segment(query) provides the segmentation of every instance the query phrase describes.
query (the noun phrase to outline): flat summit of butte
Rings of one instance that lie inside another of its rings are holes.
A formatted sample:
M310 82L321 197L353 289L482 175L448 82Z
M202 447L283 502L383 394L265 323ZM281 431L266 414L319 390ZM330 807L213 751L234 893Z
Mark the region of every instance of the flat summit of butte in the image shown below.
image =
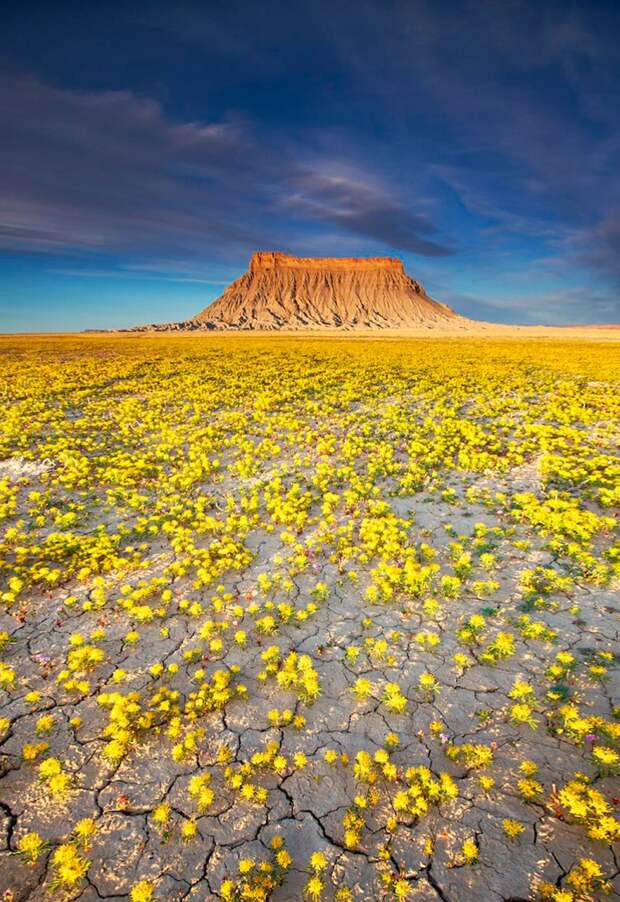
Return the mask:
M297 257L278 252L253 253L248 270L226 288L223 294L189 321L148 327L163 330L235 329L240 330L296 330L330 328L353 329L395 329L411 327L439 328L449 326L466 328L469 321L455 313L451 308L429 297L421 284L406 274L400 259L389 257L348 258L315 258Z

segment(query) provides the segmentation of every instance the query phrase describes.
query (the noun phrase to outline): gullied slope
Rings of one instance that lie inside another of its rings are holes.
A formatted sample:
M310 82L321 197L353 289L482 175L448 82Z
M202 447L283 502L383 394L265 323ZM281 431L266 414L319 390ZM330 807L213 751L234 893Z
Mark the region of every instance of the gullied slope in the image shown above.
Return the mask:
M430 298L420 284L405 273L402 262L395 258L298 258L279 253L256 253L251 258L249 270L226 289L222 295L193 319L195 323L218 328L263 329L335 327L397 328L405 326L467 324L451 308Z

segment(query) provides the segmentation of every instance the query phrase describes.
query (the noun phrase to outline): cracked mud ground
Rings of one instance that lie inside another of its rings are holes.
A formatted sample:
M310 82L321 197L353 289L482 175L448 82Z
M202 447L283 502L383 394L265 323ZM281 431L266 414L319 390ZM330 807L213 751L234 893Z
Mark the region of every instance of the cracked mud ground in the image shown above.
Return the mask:
M75 337L0 341L4 417L0 427L0 888L4 900L172 900L243 899L580 900L619 897L618 858L618 613L618 345L605 343L469 340L333 340L209 336L200 338Z

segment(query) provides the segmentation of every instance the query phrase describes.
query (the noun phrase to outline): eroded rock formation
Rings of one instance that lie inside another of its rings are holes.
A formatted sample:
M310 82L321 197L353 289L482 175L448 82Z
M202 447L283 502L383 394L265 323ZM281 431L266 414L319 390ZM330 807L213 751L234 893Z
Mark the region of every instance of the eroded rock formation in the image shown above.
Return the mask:
M413 327L423 325L442 326L467 322L449 307L430 298L420 284L405 273L402 262L396 258L386 257L364 258L302 258L275 252L263 252L252 255L248 271L228 287L220 297L193 318L193 328L243 329L390 328Z

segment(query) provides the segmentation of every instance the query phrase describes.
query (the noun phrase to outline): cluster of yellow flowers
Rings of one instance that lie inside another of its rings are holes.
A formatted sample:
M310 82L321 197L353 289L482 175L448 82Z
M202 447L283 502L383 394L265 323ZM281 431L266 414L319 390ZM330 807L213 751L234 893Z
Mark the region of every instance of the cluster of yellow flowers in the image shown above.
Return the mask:
M66 890L74 888L85 876L90 866L90 861L83 856L75 843L70 842L61 845L56 848L52 856L52 867L53 871L52 886L56 885Z
M259 675L259 679L266 679L268 675L274 675L278 684L282 689L295 691L298 695L299 699L309 705L315 701L320 694L320 687L317 673L313 666L312 660L309 655L299 655L295 652L291 652L282 662L280 650L277 646L271 646L262 654L262 658L266 665L265 670Z
M485 745L477 745L467 743L459 745L453 744L447 746L445 752L450 759L457 762L468 769L480 769L488 767L493 763L493 752L491 748Z
M612 891L612 885L605 877L602 869L597 862L589 858L581 858L564 878L564 885L561 889L552 884L542 883L538 888L540 899L544 902L586 902L602 894L607 895Z
M71 790L72 780L71 775L64 770L60 761L57 758L51 757L44 760L38 767L39 778L46 786L52 796L59 800L64 800Z
M327 867L327 861L323 852L316 852L311 855L309 863L310 876L304 888L304 897L312 902L319 902L324 888L324 873Z
M603 842L610 845L620 840L620 821L613 816L613 807L600 791L592 787L588 778L585 774L577 773L574 778L558 791L553 800L568 819L586 826L588 835L591 839Z
M265 818L250 849L222 842L212 862L226 860L209 884L228 902L267 900L283 881L296 881L290 894L315 902L331 891L339 902L354 898L339 872L342 849L356 852L390 898L406 899L415 884L398 848L402 835L422 843L425 859L444 854L456 881L464 864L471 883L489 854L484 833L464 832L447 852L438 826L458 799L491 801L511 854L517 858L528 840L528 814L543 808L558 827L578 824L588 851L557 884L539 886L540 899L573 902L607 891L607 860L596 861L620 835L608 779L620 770L620 709L610 709L606 690L617 656L598 618L614 616L603 597L620 575L620 546L614 509L619 502L616 418L620 412L615 346L560 342L325 339L239 336L89 337L0 340L3 408L0 442L0 745L10 758L0 795L32 792L58 810L67 823L66 835L53 833L45 819L14 830L18 867L46 867L49 892L80 892L90 868L91 841L110 812L134 817L132 787L152 766L165 775L166 793L145 806L146 841L188 853L204 840L201 819L239 810L232 833L254 818ZM336 785L347 801L336 803L335 844L294 863L278 833L266 861L256 850L273 824L271 805L312 814L313 796ZM131 902L152 902L165 890L141 869L125 883ZM548 734L561 747L568 772L535 763L537 738ZM121 768L129 787L125 800L103 807L93 796ZM81 818L81 800L90 793L97 819Z
M275 888L281 885L288 869L293 862L285 847L283 838L279 835L275 835L271 841L271 848L272 852L270 860L257 862L254 858L242 858L238 865L238 876L234 878L226 878L221 884L219 889L220 897L227 902L264 902L270 898Z

